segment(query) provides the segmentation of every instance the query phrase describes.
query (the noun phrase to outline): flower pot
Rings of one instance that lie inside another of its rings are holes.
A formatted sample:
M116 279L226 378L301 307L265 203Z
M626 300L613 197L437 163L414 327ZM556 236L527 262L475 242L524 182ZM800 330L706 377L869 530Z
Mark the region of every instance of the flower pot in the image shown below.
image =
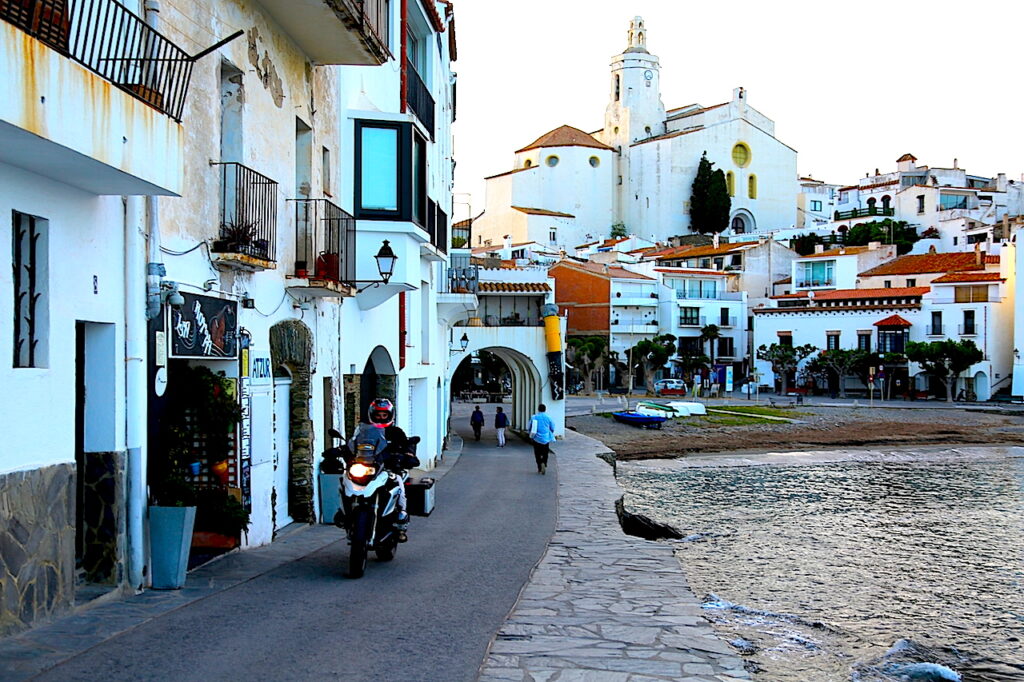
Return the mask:
M222 485L227 485L229 478L229 466L227 460L222 460L215 463L210 467L211 472L215 475Z
M151 584L153 589L179 589L184 587L195 518L196 507L169 507L149 506L150 528Z
M239 541L238 537L210 531L194 531L192 535L191 544L192 547L202 549L219 549L228 550L233 549L239 545Z

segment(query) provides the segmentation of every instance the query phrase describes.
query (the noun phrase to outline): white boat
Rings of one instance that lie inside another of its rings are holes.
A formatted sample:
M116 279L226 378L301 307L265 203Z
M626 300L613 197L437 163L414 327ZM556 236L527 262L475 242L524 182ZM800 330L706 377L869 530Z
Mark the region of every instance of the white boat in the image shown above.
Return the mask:
M676 401L668 403L668 406L674 409L679 416L700 415L706 415L707 411L703 403L695 402L689 402Z
M639 414L649 416L657 416L671 418L681 416L675 409L667 406L652 402L638 402L634 411Z

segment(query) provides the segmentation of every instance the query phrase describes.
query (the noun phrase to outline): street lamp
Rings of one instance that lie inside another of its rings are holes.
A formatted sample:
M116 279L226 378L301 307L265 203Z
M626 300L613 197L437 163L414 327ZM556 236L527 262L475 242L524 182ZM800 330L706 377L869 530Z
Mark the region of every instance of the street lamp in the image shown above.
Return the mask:
M458 353L465 352L469 344L469 339L467 333L464 333L460 339L459 343L461 347L457 349L449 348L449 353L453 355Z
M395 265L398 257L390 246L389 240L383 240L382 246L374 257L377 263L377 267L380 279L378 280L369 282L355 293L359 294L370 288L377 287L382 284L387 285L394 272Z

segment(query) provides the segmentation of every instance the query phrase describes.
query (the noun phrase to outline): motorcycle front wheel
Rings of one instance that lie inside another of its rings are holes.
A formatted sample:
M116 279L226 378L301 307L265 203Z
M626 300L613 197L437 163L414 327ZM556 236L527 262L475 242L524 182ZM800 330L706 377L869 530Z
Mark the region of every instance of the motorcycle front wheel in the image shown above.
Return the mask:
M355 518L352 525L352 531L348 577L353 579L357 579L363 576L367 563L369 539L372 527L372 511L368 509L361 509L355 512Z

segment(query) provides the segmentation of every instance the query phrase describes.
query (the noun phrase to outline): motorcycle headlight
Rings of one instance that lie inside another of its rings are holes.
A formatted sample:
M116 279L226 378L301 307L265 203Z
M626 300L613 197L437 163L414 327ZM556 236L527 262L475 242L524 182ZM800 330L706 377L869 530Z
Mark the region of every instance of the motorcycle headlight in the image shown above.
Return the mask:
M361 479L373 476L376 472L375 468L356 461L349 467L349 475L353 478Z

